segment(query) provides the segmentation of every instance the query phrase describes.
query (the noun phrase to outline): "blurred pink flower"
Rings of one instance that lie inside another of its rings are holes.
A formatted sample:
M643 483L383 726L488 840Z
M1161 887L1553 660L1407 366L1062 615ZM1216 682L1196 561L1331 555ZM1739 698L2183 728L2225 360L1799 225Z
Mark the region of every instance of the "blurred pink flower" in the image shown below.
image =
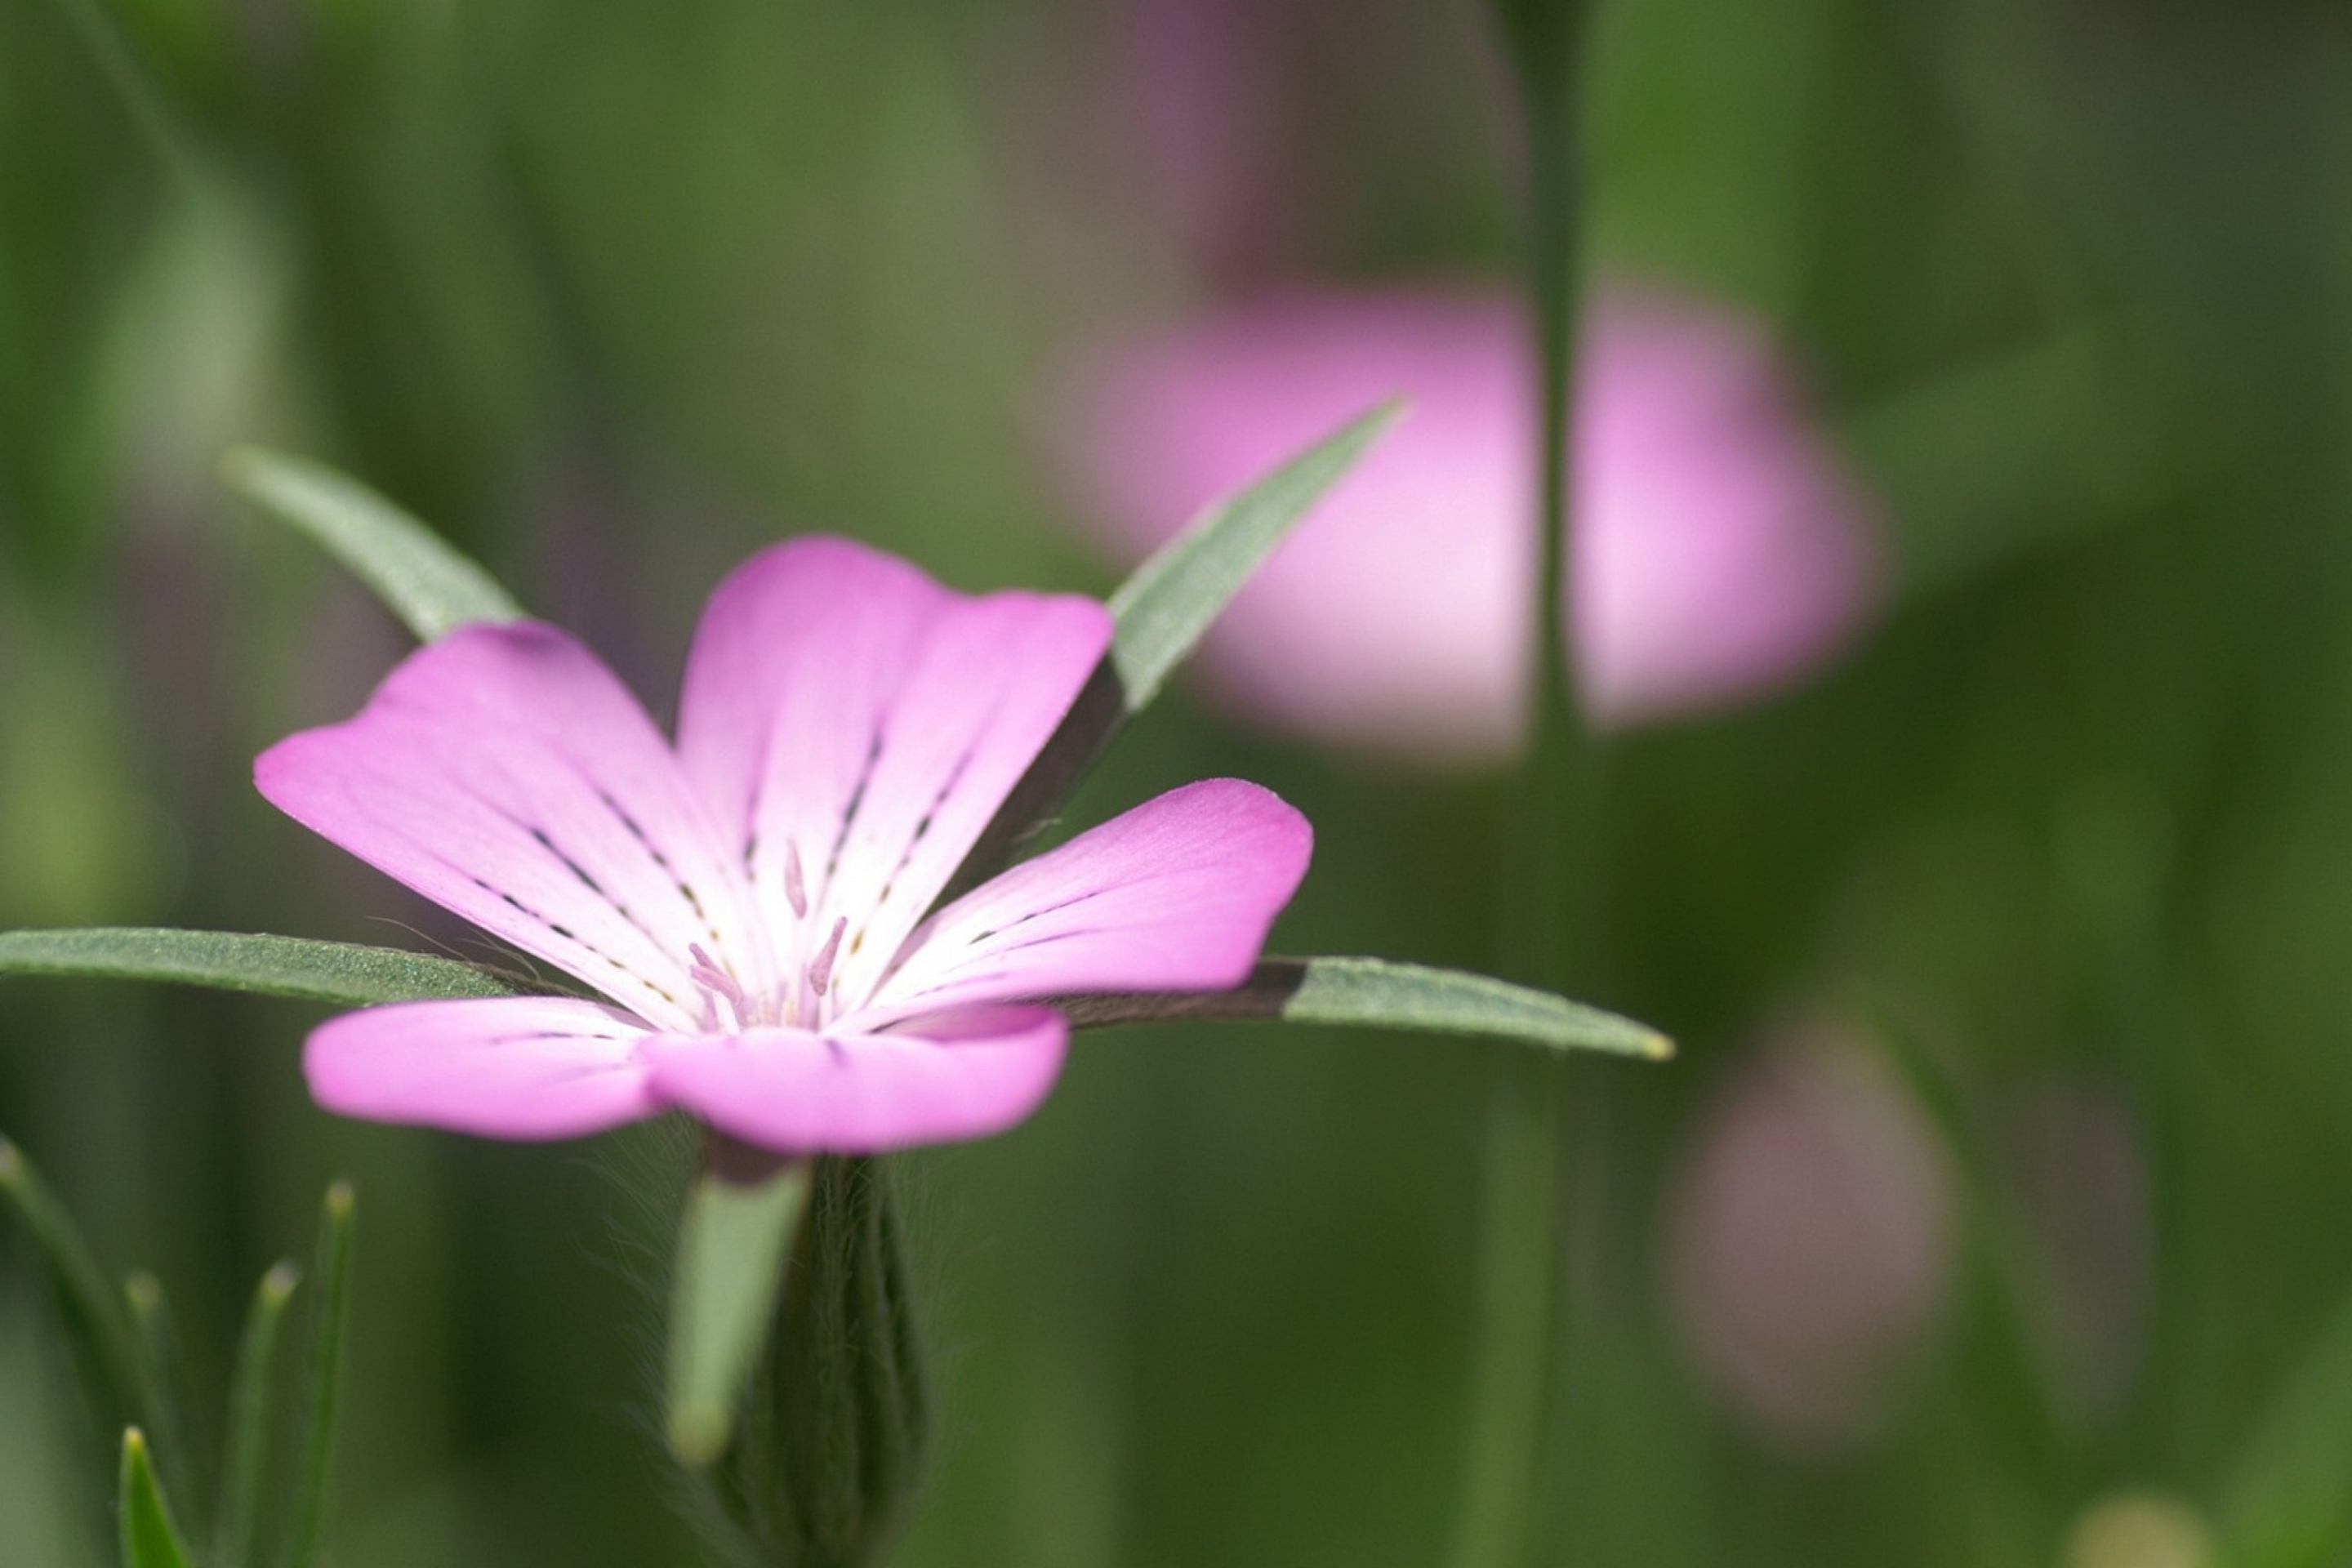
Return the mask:
M1383 396L1404 393L1412 411L1240 595L1204 645L1202 668L1215 692L1263 723L1345 742L1424 754L1489 757L1511 751L1519 733L1531 615L1524 584L1535 561L1533 384L1520 311L1496 294L1422 291L1280 298L1199 325L1109 347L1078 375L1068 457L1091 521L1122 559L1139 559L1214 497L1237 488ZM1643 289L1603 292L1586 322L1578 427L1573 630L1583 702L1598 722L1623 725L1752 696L1792 681L1835 652L1865 619L1877 586L1876 533L1866 504L1802 416L1790 373L1756 326L1724 310Z
M1106 653L1111 621L1093 600L1013 592L972 598L947 590L908 563L845 541L808 537L767 550L736 570L709 600L688 661L675 749L604 665L562 632L537 622L468 627L410 655L353 720L284 740L256 763L261 793L306 826L520 950L567 972L604 1000L541 996L391 1005L331 1019L309 1038L305 1068L318 1101L345 1114L518 1139L571 1137L680 1107L740 1140L785 1153L866 1152L984 1135L1029 1115L1058 1076L1068 1026L1043 999L1110 991L1222 989L1243 981L1306 868L1312 835L1299 814L1255 784L1212 779L1162 795L928 912Z
M1806 1453L1832 1450L1867 1436L1886 1415L1892 1374L1933 1323L1951 1279L1953 1238L1948 1177L1934 1136L1897 1080L1874 1055L1836 1037L1803 1037L1777 1045L1744 1068L1698 1130L1673 1214L1673 1284L1678 1316L1700 1369L1748 1426L1780 1447Z

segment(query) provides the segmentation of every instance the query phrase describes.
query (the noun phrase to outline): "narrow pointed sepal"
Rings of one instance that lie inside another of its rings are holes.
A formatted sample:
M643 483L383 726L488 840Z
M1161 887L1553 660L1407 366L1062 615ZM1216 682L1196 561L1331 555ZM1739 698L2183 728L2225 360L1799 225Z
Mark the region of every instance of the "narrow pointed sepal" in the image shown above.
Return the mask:
M1244 984L1228 991L1085 995L1055 999L1055 1005L1079 1028L1192 1018L1276 1021L1495 1037L1557 1051L1588 1050L1660 1060L1674 1055L1673 1041L1658 1030L1612 1013L1546 992L1476 973L1366 957L1265 958Z
M805 1208L812 1169L808 1161L785 1161L765 1169L728 1170L716 1161L690 1190L681 1225L672 1297L666 1431L671 1449L681 1461L698 1469L719 1460L731 1441L749 1379L767 1345L791 1243Z
M289 1259L274 1266L257 1285L242 1335L230 1396L223 1484L214 1538L214 1568L261 1568L259 1527L267 1497L270 1425L275 1405L277 1351L286 1311L301 1277L299 1268Z
M1108 602L1117 627L1110 654L1130 714L1146 706L1244 585L1313 507L1405 412L1402 400L1390 400L1356 417L1240 492L1213 505L1141 564Z
M1124 723L1149 705L1231 602L1287 536L1407 411L1402 399L1391 399L1360 415L1244 489L1213 504L1137 568L1107 602L1115 625L1110 652L973 847L940 899L943 904L997 873L1061 810Z
M458 961L393 949L272 935L160 928L64 928L0 931L0 975L110 978L184 984L357 1006L403 1001L491 998L549 990L520 976Z
M351 1264L355 1217L355 1196L349 1182L338 1181L329 1188L322 1205L315 1272L317 1281L307 1384L301 1396L301 1436L280 1561L281 1568L312 1568L319 1559L348 1312Z
M308 535L368 586L422 641L430 642L464 625L523 619L522 609L486 570L451 546L419 520L353 479L316 462L251 447L229 452L222 468L230 487Z
M151 1459L146 1440L138 1427L126 1428L122 1441L120 1480L120 1538L121 1568L194 1568L194 1559L182 1540Z
M148 1419L141 1355L124 1305L67 1211L21 1150L14 1142L0 1137L0 1204L16 1211L47 1279L96 1446L90 1458L100 1477L117 1432Z

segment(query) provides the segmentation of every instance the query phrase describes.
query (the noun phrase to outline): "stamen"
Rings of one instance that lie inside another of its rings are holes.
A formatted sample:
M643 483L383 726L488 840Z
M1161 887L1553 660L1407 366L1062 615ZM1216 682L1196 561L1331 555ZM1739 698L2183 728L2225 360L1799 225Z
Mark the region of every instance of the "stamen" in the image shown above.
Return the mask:
M825 944L807 966L806 977L810 994L814 997L823 997L830 983L833 966L845 934L847 922L845 916L837 919Z
M695 962L688 977L707 992L726 1002L735 1016L738 1028L751 1028L752 1009L740 983L730 973L719 966L699 943L689 944L689 953Z
M809 909L802 865L795 842L788 838L784 868L784 883L786 895L795 918L805 918Z

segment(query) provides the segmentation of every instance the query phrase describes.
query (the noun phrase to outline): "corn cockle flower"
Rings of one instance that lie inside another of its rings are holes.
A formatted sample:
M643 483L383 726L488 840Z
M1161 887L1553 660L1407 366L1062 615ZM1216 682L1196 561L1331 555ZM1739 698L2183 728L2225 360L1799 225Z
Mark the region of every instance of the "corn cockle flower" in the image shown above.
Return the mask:
M1046 1095L1063 1063L1068 1026L1047 999L1105 992L1219 990L1243 982L1307 867L1312 835L1300 814L1254 784L1212 779L1172 791L932 908L1105 655L1113 627L1105 607L1081 596L952 593L906 563L845 541L812 536L757 554L717 589L693 640L674 747L615 677L565 633L534 622L469 626L411 655L351 721L291 736L257 762L260 792L307 826L598 994L404 1003L340 1016L310 1037L305 1070L319 1102L345 1114L521 1140L580 1135L678 1107L735 1138L784 1153L871 1152L993 1133L1026 1117Z
M1520 310L1501 294L1406 290L1364 295L1295 294L1107 350L1078 379L1072 462L1093 520L1119 556L1139 559L1206 502L1381 396L1405 394L1412 411L1242 590L1202 647L1202 667L1214 693L1262 722L1326 739L1431 755L1493 756L1510 751L1518 734L1533 634L1527 582L1536 564L1534 384ZM1570 622L1584 707L1598 722L1622 725L1752 696L1792 680L1843 646L1865 616L1876 584L1874 531L1859 492L1804 420L1790 371L1755 325L1721 308L1649 290L1605 290L1587 315L1578 405Z

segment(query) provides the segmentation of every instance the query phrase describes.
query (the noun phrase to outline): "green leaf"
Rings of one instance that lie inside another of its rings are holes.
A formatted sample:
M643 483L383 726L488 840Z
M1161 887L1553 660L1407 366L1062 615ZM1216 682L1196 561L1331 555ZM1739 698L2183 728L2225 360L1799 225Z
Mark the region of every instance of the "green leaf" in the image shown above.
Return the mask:
M1187 1018L1258 1019L1491 1037L1560 1050L1585 1049L1661 1060L1674 1054L1669 1037L1642 1024L1549 993L1474 973L1366 957L1267 958L1241 988L1213 993L1143 993L1060 998L1055 1004L1080 1028Z
M2352 1297L2346 1298L2302 1354L2262 1413L2227 1479L2220 1514L2225 1544L2221 1561L2233 1568L2333 1568L2352 1548Z
M495 997L544 991L547 987L470 963L397 950L268 935L200 931L162 928L81 928L0 932L0 973L151 980L355 1005L410 1000Z
M1979 1405L2004 1445L2046 1471L2063 1467L2068 1450L2065 1423L2035 1350L2034 1295L2037 1266L2023 1245L2024 1229L2011 1212L2004 1182L1974 1111L1972 1089L1916 1036L1896 1010L1864 996L1856 998L1889 1064L1899 1074L1937 1131L1957 1175L1961 1268L1956 1352L1977 1390Z
M2209 449L2188 438L2145 380L2129 376L2116 348L2138 333L2137 322L2126 320L2089 319L2019 347L1975 359L1876 399L1839 420L1837 439L1903 526L1896 540L1896 590L1905 601L1962 589L2041 553L2074 547L2133 518L2198 479L2213 459Z
M670 1330L667 1435L677 1458L694 1467L709 1466L727 1451L744 1384L759 1359L772 1323L791 1241L806 1205L812 1165L796 1160L746 1182L717 1169L704 1173L690 1191L680 1232Z
M276 1349L287 1307L299 1281L299 1271L291 1261L280 1261L264 1276L256 1291L240 1342L229 1405L226 1470L215 1537L215 1568L260 1568L257 1526L266 1492L269 1425L274 1405Z
M138 1427L128 1427L123 1434L121 1468L121 1542L122 1568L194 1568L192 1555L181 1540L150 1458L146 1442Z
M355 1200L350 1183L338 1181L329 1188L323 1204L316 1267L318 1288L313 1321L309 1385L305 1393L303 1434L299 1448L300 1465L288 1514L288 1523L279 1562L281 1568L311 1568L318 1556L341 1376L341 1348L346 1327Z
M373 490L323 465L257 448L243 447L230 452L224 462L225 477L231 487L308 534L361 579L424 641L431 642L467 624L525 619L522 609L486 570L450 546L427 526Z
M184 1491L194 1486L194 1459L183 1415L182 1379L184 1372L173 1314L160 1281L151 1273L142 1269L130 1275L123 1289L142 1384L141 1398L158 1468Z
M77 1376L100 1445L91 1456L100 1476L114 1434L143 1417L143 1385L134 1338L119 1298L69 1215L16 1145L0 1137L0 1199L16 1210L26 1227L47 1277Z
M1142 564L1108 602L1117 624L1110 657L1130 716L1147 705L1235 595L1316 503L1405 412L1402 400L1390 400L1360 416L1236 495L1213 505Z

